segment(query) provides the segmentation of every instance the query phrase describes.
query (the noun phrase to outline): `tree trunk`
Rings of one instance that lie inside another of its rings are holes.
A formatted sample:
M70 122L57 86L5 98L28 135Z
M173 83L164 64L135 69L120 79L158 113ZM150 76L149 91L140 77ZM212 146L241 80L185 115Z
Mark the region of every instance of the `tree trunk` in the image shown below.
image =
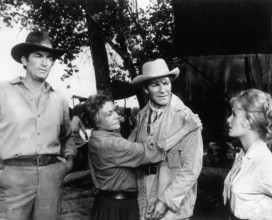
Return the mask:
M110 75L108 59L107 53L105 45L105 42L102 35L95 22L91 17L99 12L100 12L104 13L105 7L105 1L103 0L87 0L87 18L88 30L90 38L90 46L93 63L95 72L97 92L104 91L111 93L110 88Z

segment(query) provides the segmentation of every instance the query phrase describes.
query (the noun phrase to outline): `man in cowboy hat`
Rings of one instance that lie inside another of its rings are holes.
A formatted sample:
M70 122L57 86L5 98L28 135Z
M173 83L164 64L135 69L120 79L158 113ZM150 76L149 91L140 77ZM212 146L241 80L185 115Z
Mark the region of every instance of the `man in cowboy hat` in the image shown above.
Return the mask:
M21 43L13 47L11 51L12 57L18 62L22 64L26 71L26 76L18 78L9 82L4 82L0 84L0 157L1 161L0 172L0 219L18 219L23 220L34 219L59 219L61 203L60 204L61 189L64 176L71 170L75 153L73 140L71 136L71 128L70 124L68 104L63 95L52 88L46 81L55 59L59 58L65 51L54 49L51 41L47 33L40 31L33 31L27 37L25 43Z
M141 214L141 219L161 219L165 220L188 219L193 215L193 211L196 199L197 181L199 175L202 167L203 145L201 134L201 125L199 127L182 138L177 138L174 134L178 131L185 129L188 123L185 115L192 114L191 110L176 96L171 91L172 81L178 77L179 73L178 67L169 72L166 62L162 58L157 60L145 63L142 68L142 74L133 79L132 84L137 87L142 87L144 92L149 98L148 104L139 112L137 120L137 125L128 140L144 143L149 140L155 140L166 137L172 137L172 142L175 142L175 147L171 148L167 153L167 157L165 161L157 165L143 166L138 172L138 176L139 203Z

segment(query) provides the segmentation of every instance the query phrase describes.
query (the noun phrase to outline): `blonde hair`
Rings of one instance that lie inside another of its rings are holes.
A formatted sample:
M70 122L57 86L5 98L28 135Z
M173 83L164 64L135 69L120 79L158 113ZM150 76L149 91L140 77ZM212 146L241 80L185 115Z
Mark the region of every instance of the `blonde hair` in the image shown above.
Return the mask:
M245 117L249 120L250 124L252 130L259 133L261 139L262 139L268 143L272 143L272 102L271 95L265 92L261 91L257 89L248 89L250 90L243 91L238 95L230 100L230 103L232 107L245 112Z

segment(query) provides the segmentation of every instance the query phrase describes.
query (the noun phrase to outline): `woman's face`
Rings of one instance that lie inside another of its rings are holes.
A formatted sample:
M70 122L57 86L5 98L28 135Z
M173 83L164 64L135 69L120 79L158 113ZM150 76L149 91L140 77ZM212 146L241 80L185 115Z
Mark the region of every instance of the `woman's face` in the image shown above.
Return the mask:
M97 123L99 130L103 130L110 131L118 130L120 127L120 120L119 122L120 117L115 111L113 102L109 101L106 101L102 109L101 108L97 114L98 119L97 122Z
M227 119L227 121L229 128L229 136L231 137L235 137L239 138L244 136L248 132L250 127L248 121L245 116L245 112L236 108L234 108L233 107L231 116Z

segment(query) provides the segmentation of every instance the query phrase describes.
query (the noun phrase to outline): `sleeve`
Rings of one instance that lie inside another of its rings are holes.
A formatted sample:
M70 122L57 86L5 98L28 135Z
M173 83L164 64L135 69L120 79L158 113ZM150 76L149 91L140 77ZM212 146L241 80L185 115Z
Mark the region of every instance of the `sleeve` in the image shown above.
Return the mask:
M167 205L171 209L177 212L183 199L188 195L188 193L196 183L199 176L202 168L203 152L203 145L201 133L201 129L197 129L197 130L190 133L183 139L181 143L182 147L182 151L179 152L180 156L180 161L181 165L179 169L177 174L171 183L161 195L159 195L159 199Z
M268 197L272 197L272 172L271 170L267 172L263 172L260 179L261 183L261 187L265 195L270 196Z
M134 128L128 138L128 141L133 141L131 142L136 141L136 139L139 123L140 118L140 114L138 114L137 117L136 124Z
M144 143L138 143L129 141L121 137L119 138L105 138L101 141L101 145L102 151L98 152L100 156L104 158L104 163L107 168L114 167L137 167L144 164L153 163L159 162L165 160L166 156L165 147L165 141L161 140L155 143L152 142L143 144Z
M79 132L80 127L79 126L79 120L80 120L78 116L74 115L72 119L71 124L72 132L76 133Z
M61 125L59 138L61 145L62 151L62 155L65 157L69 155L75 156L76 155L76 151L74 141L72 135L71 122L70 120L69 109L67 101L64 98L63 105L63 118L62 125Z
M184 121L185 119L184 126L183 125L182 129L178 129L175 133L172 134L172 133L165 139L166 143L166 149L167 151L171 149L175 146L180 142L181 142L184 137L191 132L196 130L198 129L202 129L202 126L194 121L192 117L189 117L189 115L193 116L193 113L185 113Z

